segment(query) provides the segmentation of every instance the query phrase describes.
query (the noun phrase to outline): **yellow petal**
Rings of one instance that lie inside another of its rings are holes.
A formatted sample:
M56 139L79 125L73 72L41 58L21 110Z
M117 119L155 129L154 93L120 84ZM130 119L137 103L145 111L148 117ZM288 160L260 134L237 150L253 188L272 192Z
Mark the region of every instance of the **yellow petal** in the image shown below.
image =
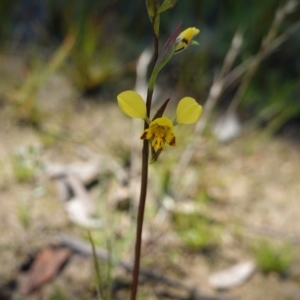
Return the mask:
M147 119L146 108L146 107L145 103L140 95L133 91L129 90L121 93L117 96L118 104L122 112L128 116L134 118Z
M151 144L154 150L156 151L163 150L164 148L164 141L162 137L156 136L155 136L152 141L152 144Z
M150 124L150 127L155 126L161 126L166 127L170 129L173 129L173 124L171 120L169 118L165 117L161 117L156 119Z
M200 30L194 27L189 27L191 28L188 28L182 32L179 36L181 40L186 39L188 43L190 43L194 36L198 34L199 34Z
M176 138L173 132L171 131L170 131L166 134L165 139L165 141L171 146L175 146L176 144Z
M150 139L153 135L154 134L152 128L149 128L145 130L144 131L141 137L140 138L141 140Z
M176 122L179 124L190 124L194 123L198 121L202 113L202 106L197 103L196 100L190 97L186 97L182 99L179 101L176 112Z

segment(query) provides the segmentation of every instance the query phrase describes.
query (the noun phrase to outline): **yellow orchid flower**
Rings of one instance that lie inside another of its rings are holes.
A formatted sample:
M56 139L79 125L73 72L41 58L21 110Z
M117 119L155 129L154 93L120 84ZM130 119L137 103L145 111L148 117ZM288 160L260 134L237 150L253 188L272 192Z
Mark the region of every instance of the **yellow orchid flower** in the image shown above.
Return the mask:
M144 131L141 137L142 140L153 138L151 144L153 148L156 152L164 149L165 142L166 142L171 146L175 146L176 142L176 138L173 132L173 127L174 127L172 122L169 118L165 117L160 117L151 122L149 128L145 130Z
M185 97L179 101L176 111L176 118L173 123L168 117L162 117L155 118L151 123L147 116L145 103L142 98L138 93L129 90L121 93L117 96L119 107L123 113L133 118L139 118L145 120L149 124L149 128L145 129L141 137L142 140L148 140L152 139L151 145L155 153L156 154L164 149L166 143L172 146L176 146L176 138L174 132L174 126L178 124L189 124L196 123L199 119L202 113L202 106L197 103L196 100L190 97Z
M194 35L195 37L198 33L199 35L200 30L194 27L189 27L191 28L188 28L182 32L180 34L177 38L176 40L175 53L178 53L186 49L190 44L195 44L195 45L199 44L195 41L193 41Z
M164 150L165 142L171 146L176 146L176 139L175 135L173 131L175 125L180 124L189 124L196 123L199 119L202 113L202 106L197 103L193 98L189 97L185 97L179 101L176 111L176 118L173 123L169 118L165 117L157 118L150 123L149 128L144 131L141 137L142 140L147 139L153 138L151 144L155 152Z

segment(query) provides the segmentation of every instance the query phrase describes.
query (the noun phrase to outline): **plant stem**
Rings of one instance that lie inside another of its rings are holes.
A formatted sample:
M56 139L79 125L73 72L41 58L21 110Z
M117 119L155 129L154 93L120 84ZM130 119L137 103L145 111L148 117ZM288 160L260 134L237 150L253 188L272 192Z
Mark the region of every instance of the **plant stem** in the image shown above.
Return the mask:
M132 277L131 300L136 300L138 285L141 252L142 234L144 215L145 206L147 193L148 177L149 153L149 144L148 140L144 140L143 143L142 156L141 179L141 184L139 204L138 211L137 224L136 237L135 248L134 265ZM150 113L153 93L153 89L148 88L147 93L146 108L147 106L147 115L150 120ZM158 58L158 38L155 33L153 28L154 50L154 57L153 68ZM147 122L144 123L144 129L147 129L149 126Z
M141 248L142 238L142 234L144 215L145 206L147 193L148 177L149 155L149 144L148 140L144 140L143 144L142 157L141 183L140 195L138 211L137 226L136 236L135 251L134 265L132 281L131 296L131 300L135 300L136 298L138 286L138 281L140 264ZM148 118L150 115L150 111L153 92L148 89L147 98L147 112ZM147 122L145 122L144 129L147 129L149 126Z
M94 242L91 235L90 231L88 231L88 236L90 243L92 247L93 261L96 275L97 283L97 289L98 299L105 299L103 289L101 277L100 268L99 262L96 254L96 250Z
M138 282L140 263L141 250L142 234L143 222L147 191L148 175L148 167L149 149L148 140L143 141L142 162L141 186L138 212L136 236L134 266L132 281L131 296L131 300L135 300L137 294Z

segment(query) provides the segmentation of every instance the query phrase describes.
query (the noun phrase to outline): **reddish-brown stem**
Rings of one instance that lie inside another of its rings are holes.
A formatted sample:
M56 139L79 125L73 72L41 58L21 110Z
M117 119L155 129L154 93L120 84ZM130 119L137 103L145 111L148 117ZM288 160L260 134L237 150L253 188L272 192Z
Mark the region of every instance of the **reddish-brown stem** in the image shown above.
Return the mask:
M135 249L135 257L134 262L133 277L131 293L131 300L135 300L137 294L138 282L140 263L141 250L142 234L144 214L146 199L147 192L148 174L148 164L149 150L148 141L146 140L143 142L142 161L141 187L140 198L138 211L137 226L136 238Z
M141 251L142 238L142 234L144 215L145 206L147 193L148 177L149 148L149 144L148 140L144 140L143 144L142 157L141 180L141 184L139 204L138 211L136 236L135 249L134 266L132 280L131 296L131 300L136 300L137 291L138 287L138 283L140 263ZM150 111L153 92L148 90L147 96L147 114L150 118ZM149 125L145 121L144 129L147 129Z
M149 144L148 140L144 140L143 144L142 157L141 180L141 184L139 204L138 211L137 224L136 237L135 248L134 265L132 277L131 300L136 300L138 285L141 252L142 236L143 225L145 206L147 193L148 175L149 149ZM146 106L147 108L147 115L150 119L150 114L151 106L153 91L148 89L147 94ZM153 68L158 58L158 37L156 36L153 27L154 51L154 61ZM146 121L143 129L147 129L149 126Z

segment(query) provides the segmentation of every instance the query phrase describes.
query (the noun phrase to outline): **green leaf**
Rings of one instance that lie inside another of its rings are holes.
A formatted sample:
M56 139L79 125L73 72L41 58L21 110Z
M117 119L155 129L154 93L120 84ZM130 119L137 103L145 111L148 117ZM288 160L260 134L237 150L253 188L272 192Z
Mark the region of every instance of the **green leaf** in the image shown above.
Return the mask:
M149 81L149 90L153 90L154 86L157 76L160 71L167 63L172 57L174 53L175 50L176 40L179 33L182 22L180 22L175 29L164 45L162 50L155 65Z
M160 16L158 15L157 15L154 20L154 31L157 38L159 35L160 20Z
M165 0L159 8L157 12L159 14L165 11L174 7L178 1L179 0Z
M153 21L154 18L156 14L156 9L155 0L146 0L146 3L147 11L151 21Z

